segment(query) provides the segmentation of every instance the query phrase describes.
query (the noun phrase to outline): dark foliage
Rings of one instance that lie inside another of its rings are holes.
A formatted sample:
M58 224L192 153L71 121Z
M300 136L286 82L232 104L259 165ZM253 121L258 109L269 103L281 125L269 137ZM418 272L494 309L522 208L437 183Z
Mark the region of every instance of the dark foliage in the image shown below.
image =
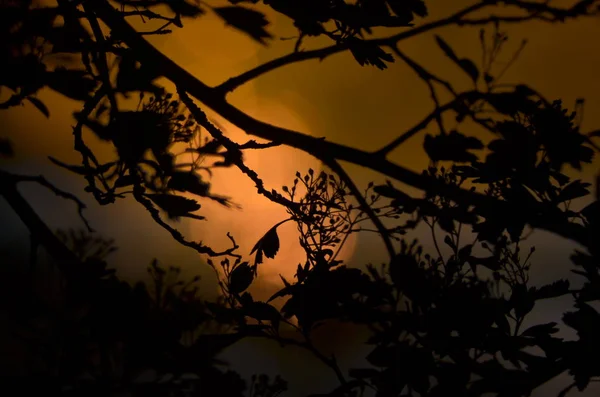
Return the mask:
M82 104L71 132L82 163L69 165L51 156L50 162L86 179L86 190L100 205L131 197L177 241L203 255L218 276L222 294L215 303L200 299L196 281L181 281L178 267L163 268L156 260L147 268L151 283L126 283L107 265L106 256L115 250L112 242L95 236L84 217L88 231L52 233L20 193L17 185L32 181L77 204L81 216L84 203L42 178L0 171L0 193L31 233L30 268L7 267L2 280L2 313L9 323L10 339L27 357L27 367L12 369L14 386L23 394L102 396L277 396L287 390L287 383L279 377L255 376L248 383L218 360L218 354L245 338L262 338L306 349L330 369L341 384L323 396L525 396L566 370L574 382L557 395L564 396L573 388L583 390L600 376L600 315L591 304L600 299L600 177L596 182L595 200L584 177L572 177L597 159L599 131L581 132L582 100L570 112L560 100L549 100L526 84L503 84L496 59L508 37L500 28L501 22L560 22L599 14L598 0L580 0L563 9L550 2L480 1L442 20L419 22L429 14L423 0L264 0L230 0L228 7L191 0L59 0L43 8L28 0L0 1L0 88L9 93L0 105L3 110L28 102L48 118L51 112L36 94L45 87ZM406 63L428 86L436 109L422 121L376 152L367 152L261 122L230 105L225 94L269 71L301 60L323 58L347 50L360 65L387 69L396 59ZM144 37L182 28L185 20L211 13L264 46L275 37L263 12L265 6L289 17L299 32L293 51L210 88L153 47ZM234 237L228 234L232 247L220 250L187 239L169 222L185 217L203 221L202 202L208 198L233 209L232 199L211 192L212 169L234 166L254 182L258 193L286 208L288 217L271 227L248 253L239 253ZM450 25L480 25L482 64L464 57L439 35L434 39L444 56L467 75L473 88L462 92L400 51L400 41ZM540 286L528 279L535 248L528 245L525 231L531 229L547 230L579 245L572 256L573 273L585 281L576 289L567 279ZM329 169L296 174L291 185L269 190L258 174L244 163L244 151L287 145L314 155ZM260 276L260 265L280 252L279 226L288 221L296 224L307 260L299 264L293 281L281 277L282 287L264 302L252 295L252 285ZM370 329L364 367L343 370L334 356L323 354L313 342L316 329L330 322L352 323ZM377 233L390 256L387 262L350 269L337 256L349 236L356 233ZM420 175L387 160L388 153L432 124L435 129L423 137L423 147L432 162ZM572 295L575 306L556 321L525 326L539 301L563 297ZM370 183L362 192L339 162L345 160L389 177L385 184ZM264 143L232 141L222 128L205 116L204 105ZM102 164L83 138L85 130L114 147L114 158ZM56 280L51 289L40 289L35 277L49 277L37 263L40 245L52 259ZM429 228L435 251L427 254L416 240L408 241L405 235L422 224ZM491 134L489 142L467 134L461 123L469 119ZM519 11L521 17L482 17L484 11L492 16L500 3ZM303 50L304 40L317 36L331 40L331 47ZM157 29L141 32L129 25L131 18L141 18ZM0 138L0 157L14 155L10 139ZM573 341L556 337L561 324L577 332ZM422 195L409 195L394 184L400 182L418 189ZM174 94L157 83L162 76L177 86ZM451 102L440 104L439 87L451 94ZM140 98L136 107L122 99ZM448 129L448 114L456 118ZM378 35L392 28L390 36Z

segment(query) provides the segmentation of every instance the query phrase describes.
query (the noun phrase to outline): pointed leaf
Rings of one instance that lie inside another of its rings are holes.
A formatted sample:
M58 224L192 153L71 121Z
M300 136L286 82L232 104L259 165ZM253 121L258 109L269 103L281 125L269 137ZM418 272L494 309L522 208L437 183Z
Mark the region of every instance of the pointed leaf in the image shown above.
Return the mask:
M26 99L48 118L50 116L49 111L45 104L40 100L37 98L29 96Z
M269 23L264 14L255 10L241 6L226 6L224 7L217 7L213 9L226 23L238 29L251 36L255 40L264 45L266 44L265 39L269 39L273 36L264 29Z
M551 284L542 286L538 290L537 288L533 290L533 294L536 299L547 299L559 297L565 295L569 293L570 284L568 280L563 279L555 282Z
M147 197L163 210L166 211L169 217L175 218L187 215L191 212L199 210L202 207L194 200L179 196L168 194L148 194Z
M438 45L442 50L446 56L456 63L459 63L459 59L456 55L453 50L440 36L436 35L435 36L435 40Z
M590 192L587 188L592 185L589 183L584 183L580 180L575 180L564 187L559 194L556 200L557 203L579 198L590 194Z
M239 265L231 272L229 282L229 291L232 293L238 294L246 290L250 286L254 279L255 271L247 262L244 262Z
M257 252L255 260L255 264L259 264L262 263L262 258L263 254L268 258L273 259L277 253L280 247L279 238L277 234L277 230L278 224L270 229L255 245L251 250L250 254L252 254L256 251Z
M474 82L478 80L480 72L474 62L469 59L465 58L458 60L458 65L469 75Z

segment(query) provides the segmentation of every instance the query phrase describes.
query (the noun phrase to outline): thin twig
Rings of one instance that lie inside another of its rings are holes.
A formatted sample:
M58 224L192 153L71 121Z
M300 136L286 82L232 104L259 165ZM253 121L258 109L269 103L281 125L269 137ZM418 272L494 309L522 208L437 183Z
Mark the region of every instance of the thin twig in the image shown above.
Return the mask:
M74 195L68 192L62 190L56 187L51 183L42 175L36 176L22 175L10 174L11 177L14 178L17 183L22 182L34 182L39 184L45 187L51 191L56 195L65 199L70 200L76 203L78 209L78 213L80 218L89 232L94 232L94 229L90 225L88 221L83 214L83 210L86 209L86 205L78 198Z
M335 159L331 159L324 162L331 168L331 169L339 175L346 184L355 198L356 198L361 208L369 217L377 229L385 245L391 260L396 256L396 254L392 243L389 237L387 230L377 215L366 201L352 179Z

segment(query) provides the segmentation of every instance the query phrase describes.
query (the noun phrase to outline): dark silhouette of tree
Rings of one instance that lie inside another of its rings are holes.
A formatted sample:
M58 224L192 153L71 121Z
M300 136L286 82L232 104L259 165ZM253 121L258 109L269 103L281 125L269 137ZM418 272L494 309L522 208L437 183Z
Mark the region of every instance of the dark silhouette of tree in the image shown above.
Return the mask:
M429 21L427 5L423 0L285 1L230 0L226 7L190 0L59 0L47 6L17 0L0 2L2 69L0 85L11 93L0 107L7 109L28 101L48 117L50 111L35 94L44 87L83 103L72 132L81 163L72 166L50 156L52 163L84 177L87 191L103 206L131 196L177 241L203 255L218 275L223 298L216 303L199 300L191 282L178 281L178 268L163 269L156 261L148 268L154 285L124 283L108 268L104 256L111 252L111 243L92 236L79 199L42 178L0 171L0 193L32 234L31 264L40 245L52 258L62 277L52 299L45 299L27 284L28 272L6 292L19 297L3 299L18 334L29 342L36 363L18 383L22 389L76 395L233 395L274 396L286 390L284 380L254 376L248 388L238 374L219 368L215 355L245 337L260 337L306 349L331 369L341 385L326 396L523 396L567 370L574 383L557 394L564 397L572 388L583 390L600 376L600 315L590 304L600 298L600 205L597 198L579 211L571 203L591 195L591 184L567 175L567 166L577 171L594 160L599 132L582 133L576 111L568 111L560 100L549 100L526 84L502 84L496 58L507 38L502 23L557 22L599 16L599 0L572 1L569 5L520 0L481 0L443 19ZM308 59L321 59L348 50L360 65L383 69L396 60L406 63L428 87L435 108L423 120L380 149L369 152L265 123L250 116L229 103L226 96L243 84L273 70ZM263 13L266 6L292 19L299 33L292 51L211 88L148 43L145 36L164 34L209 11L265 46L274 36ZM230 234L231 247L217 249L189 240L164 219L200 218L203 199L234 207L236 200L211 191L210 176L214 167L236 167L256 184L257 193L286 208L289 216L275 225L258 241L247 259ZM436 36L437 48L473 81L473 88L463 92L401 51L399 42L451 25L480 26L482 64L460 56L444 38ZM528 281L531 254L524 235L525 227L549 231L580 245L573 255L574 273L585 279L583 286L574 290L566 279L536 288ZM270 190L244 160L244 152L282 145L304 150L322 162L327 171L298 173L290 186ZM268 301L257 301L247 290L260 274L260 264L280 251L278 227L287 221L296 223L307 259ZM368 367L342 370L335 357L324 354L314 345L313 330L331 320L363 325L370 329ZM88 230L81 233L53 233L16 188L22 182L35 182L76 203ZM336 255L350 233L375 232L383 241L390 259L382 265L369 264L365 271L345 266ZM557 337L557 322L522 327L538 300L572 296L576 305L561 320L579 336L570 342ZM439 131L423 136L423 145L432 165L420 175L386 159L390 152L434 123ZM350 162L389 177L388 183L359 188L340 162ZM261 141L235 142L207 116L205 106ZM83 138L84 128L115 147L115 159L102 164ZM437 252L425 253L417 241L409 242L403 235L423 223L430 228ZM465 119L478 124L494 138L488 144L462 131ZM135 383L142 371L151 369L168 380L146 384ZM156 22L156 30L139 32L129 24L134 17ZM330 46L306 51L307 40L318 35L332 41ZM412 197L395 186L398 182L420 189L422 197ZM55 327L52 341L40 336L40 321ZM0 156L13 155L10 140L1 139ZM49 60L59 53L71 61L55 68ZM184 146L192 161L183 162L172 148ZM172 93L156 83L161 76L176 86ZM139 104L134 109L122 102L138 94ZM389 36L373 36L375 28L392 30ZM452 128L442 117L450 113L457 119ZM453 98L445 104L440 101L440 89ZM475 240L465 243L465 231L473 231ZM502 7L512 8L513 14L496 13ZM442 255L441 243L449 247L451 255ZM281 298L281 311L271 303ZM296 330L292 339L283 330Z

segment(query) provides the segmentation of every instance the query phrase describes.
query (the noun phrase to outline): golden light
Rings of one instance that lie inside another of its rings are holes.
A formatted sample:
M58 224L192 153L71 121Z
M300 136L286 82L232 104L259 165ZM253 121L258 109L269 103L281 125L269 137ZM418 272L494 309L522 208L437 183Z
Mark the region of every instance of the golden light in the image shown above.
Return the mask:
M231 243L227 237L229 231L240 247L239 254L244 255L244 260L252 262L254 258L249 255L254 244L272 227L279 222L289 218L285 208L258 194L254 182L235 167L214 169L211 181L211 193L228 196L242 209L227 208L207 200L200 201L203 207L199 213L207 217L207 221L190 223L189 237L195 240L200 240L217 250L229 247ZM290 186L298 170L303 175L310 167L317 172L321 169L320 162L308 154L289 147L275 147L267 149L247 150L244 156L247 166L256 171L268 190L275 189L281 193L282 185ZM306 256L298 241L299 234L295 222L288 222L277 228L281 247L274 259L265 258L263 263L259 265L259 277L252 286L252 293L256 299L266 299L283 286L280 275L292 282L298 264L305 262ZM310 131L295 113L280 104L273 102L259 102L251 109L243 108L257 118L278 125L303 131ZM219 121L229 138L239 143L246 142L253 138L232 125ZM352 235L341 249L338 259L349 259L355 244L355 239Z

